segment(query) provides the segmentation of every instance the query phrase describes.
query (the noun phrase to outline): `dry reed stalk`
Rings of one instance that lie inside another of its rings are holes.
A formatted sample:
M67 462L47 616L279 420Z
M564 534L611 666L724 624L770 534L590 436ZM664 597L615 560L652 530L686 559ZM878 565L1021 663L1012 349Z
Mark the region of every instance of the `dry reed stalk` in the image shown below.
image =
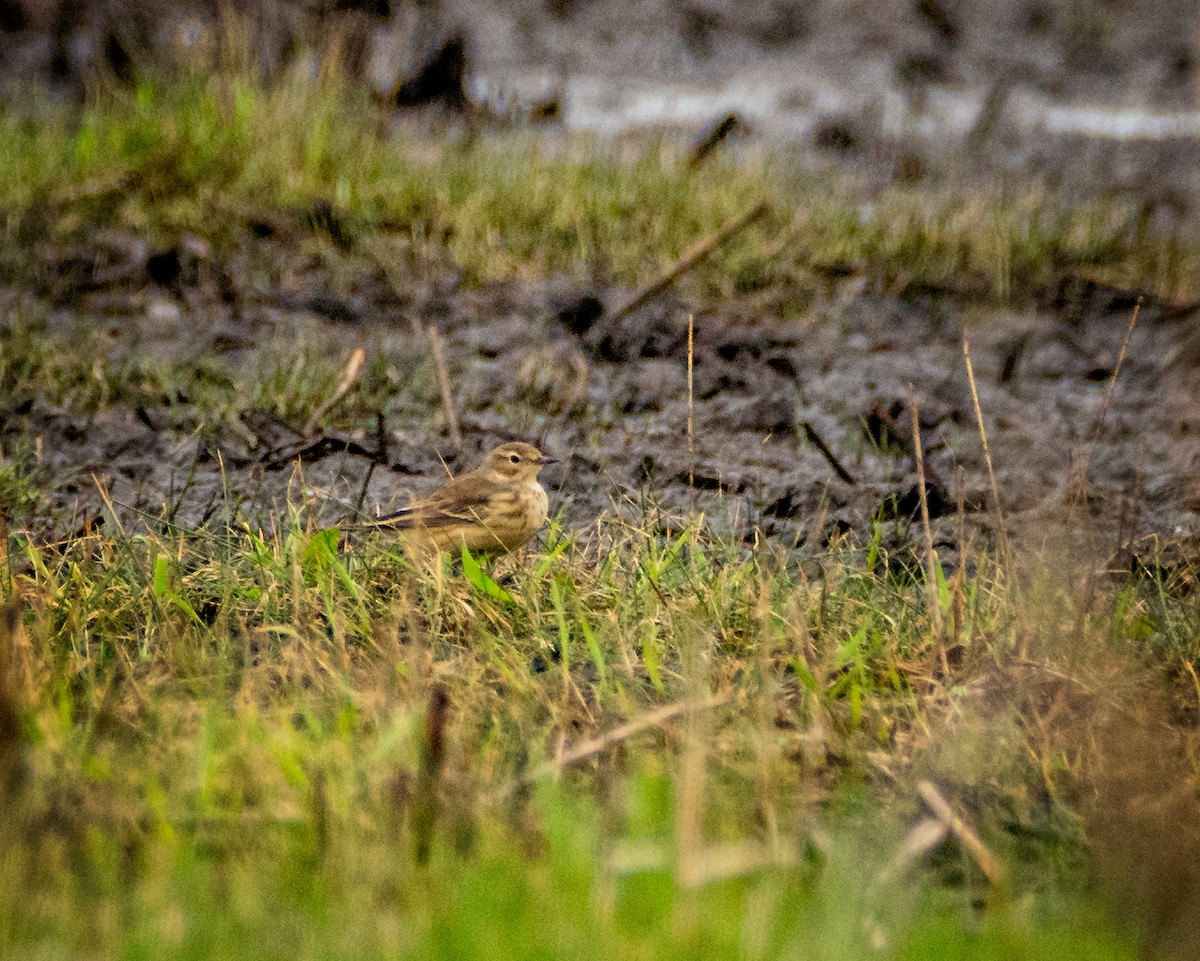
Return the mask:
M933 622L933 629L936 637L943 676L949 676L949 664L946 650L938 585L940 565L933 542L928 506L925 478L925 469L919 424L919 413L913 384L908 383L908 392L912 429L913 448L918 480L918 490L924 540L927 588L929 595L928 601Z
M1064 496L1068 509L1069 523L1074 526L1075 512L1087 501L1088 479L1092 460L1114 395L1116 382L1128 352L1128 347L1138 319L1142 302L1140 296L1133 309L1120 346L1117 359L1107 383L1105 396L1092 428L1091 435L1077 465L1069 471ZM1083 578L1083 589L1089 601L1081 611L1081 615L1091 607L1091 600L1097 599L1096 586L1099 573L1093 563Z
M452 445L457 450L462 449L462 438L454 405L450 382L445 360L441 336L434 325L428 325L426 330L440 391L443 408Z
M997 523L1002 556L1007 559L1011 557L1011 543L1009 539L997 484L974 374L967 335L964 330L962 345L964 358L977 426L981 441Z

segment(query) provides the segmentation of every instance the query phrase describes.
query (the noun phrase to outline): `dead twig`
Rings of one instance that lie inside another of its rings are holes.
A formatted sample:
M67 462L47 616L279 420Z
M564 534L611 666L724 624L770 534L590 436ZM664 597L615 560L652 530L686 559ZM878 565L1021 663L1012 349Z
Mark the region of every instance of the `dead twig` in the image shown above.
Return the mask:
M742 122L736 113L729 113L716 122L696 143L690 150L686 164L687 170L694 170L701 166L714 150L740 126Z
M330 397L315 410L303 428L303 434L307 437L311 437L315 431L318 423L330 410L346 396L361 372L365 359L365 349L361 346L357 346L351 353L345 366L341 380Z
M1006 79L1002 79L991 87L986 96L984 101L966 138L966 144L970 150L979 150L983 148L1001 120L1012 93L1012 83Z
M582 741L570 748L559 751L553 759L544 762L525 774L500 786L491 796L492 802L501 802L522 786L534 783L544 778L558 775L567 767L600 753L617 744L647 730L664 725L681 714L710 709L730 702L732 695L725 693L698 699L685 700L662 706L639 717L618 726L603 734Z
M705 259L748 226L768 213L771 205L763 201L714 234L695 245L672 267L658 278L639 290L623 305L613 312L610 319L615 322L627 316L666 290L680 277Z
M800 426L809 442L813 444L841 480L850 485L857 485L857 480L840 461L818 433L813 425L808 421L802 421Z
M751 841L734 841L706 845L690 854L688 874L678 873L677 882L684 887L699 887L772 867L791 868L801 862L800 854L794 847L781 843L767 844ZM633 841L617 844L607 860L608 869L618 875L633 875L645 872L669 870L672 864L672 853L665 845Z
M385 413L381 410L376 410L376 438L377 458L379 463L388 464L390 459L389 450L388 434Z
M868 433L875 437L885 438L890 443L894 443L899 450L911 456L915 455L915 450L911 435L911 430L905 430L882 402L877 402L873 406L868 416L870 420L875 420L878 429L874 431L868 429ZM946 486L941 477L932 464L926 462L924 469L924 476L927 485L940 493L946 491Z
M371 459L361 485L355 504L355 516L361 516L364 502L374 471L379 464L388 464L389 460L386 421L383 411L379 410L376 414L376 456Z
M457 451L462 449L462 438L454 405L452 392L445 360L441 336L434 325L429 325L426 330L440 390L443 408L452 445Z
M379 461L373 458L369 463L362 482L360 488L354 507L355 515L361 517L366 495L368 491L370 482L376 467Z
M265 470L270 471L278 470L296 460L305 461L319 460L332 454L344 452L353 456L359 456L374 461L377 453L365 447L360 443L335 434L323 434L311 439L306 439L268 451L261 461Z

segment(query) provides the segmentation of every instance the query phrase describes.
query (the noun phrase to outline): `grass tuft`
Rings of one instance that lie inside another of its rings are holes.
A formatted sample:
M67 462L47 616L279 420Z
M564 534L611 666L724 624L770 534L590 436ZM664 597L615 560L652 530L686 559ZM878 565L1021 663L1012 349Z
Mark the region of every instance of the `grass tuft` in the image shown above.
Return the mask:
M444 956L527 956L530 944L591 957L617 948L649 957L687 957L702 944L761 957L787 956L819 932L827 944L915 957L939 944L1030 955L1079 935L1078 956L1132 957L1131 941L1092 920L1093 902L1077 890L1088 844L1077 825L1101 758L1088 740L1107 728L1110 705L1132 704L1148 667L1130 668L1128 645L1173 652L1178 629L1155 613L1170 585L1143 583L1085 611L1063 590L1015 594L1010 572L984 562L966 582L953 677L943 677L918 555L891 557L851 542L800 569L787 556L723 541L696 525L666 536L626 525L586 546L557 532L531 557L414 566L383 537L339 552L336 532L310 533L302 505L272 529L237 523L225 534L95 535L45 547L18 538L11 546L2 600L21 611L19 632L4 641L21 659L19 756L27 773L4 825L0 938L6 951L137 953L158 938L180 953L203 942L217 958L243 951L316 957L350 944L365 958L421 945ZM913 783L935 776L1036 901L994 900L978 867L951 845L920 870L916 889L883 871L914 808ZM434 688L442 692L437 776L425 768L426 705ZM622 724L691 698L690 711L618 733ZM1175 618L1192 617L1192 601L1170 596ZM989 903L982 925L973 919L976 898ZM1072 624L1074 646L1054 640ZM563 753L596 737L597 749Z

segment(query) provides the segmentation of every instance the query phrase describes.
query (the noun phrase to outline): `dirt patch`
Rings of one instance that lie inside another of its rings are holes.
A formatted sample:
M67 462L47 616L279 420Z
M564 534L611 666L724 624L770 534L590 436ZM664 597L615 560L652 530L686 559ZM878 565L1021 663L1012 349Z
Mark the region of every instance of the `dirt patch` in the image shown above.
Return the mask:
M604 513L631 513L670 527L702 510L714 525L749 540L760 534L786 545L824 545L834 535L883 520L889 537L908 539L919 509L908 397L911 382L919 406L929 502L939 546L953 550L963 531L994 537L997 524L962 354L962 330L967 328L1006 523L1018 539L1069 531L1125 563L1155 539L1185 544L1197 529L1197 422L1189 371L1178 359L1189 343L1187 316L1150 301L1143 307L1104 411L1134 302L1127 293L1076 282L1046 296L1042 305L1003 311L947 295L889 299L853 275L828 280L805 310L766 307L750 298L709 306L673 293L614 323L604 307L624 300L630 291L583 289L576 281L511 282L475 289L416 282L398 294L377 269L346 277L256 237L254 243L289 285L248 289L235 258L218 271L206 260L164 285L141 285L123 277L74 293L70 310L49 311L48 331L101 330L108 363L133 355L203 360L204 377L246 381L266 370L281 344L307 343L315 353L344 358L358 344L387 368L404 405L382 393L378 411L330 415L327 430L305 436L300 419L247 405L214 422L185 388L169 398L119 391L87 416L54 405L35 389L0 403L0 442L34 462L53 494L16 522L46 536L73 530L103 507L103 487L127 529L171 521L186 527L241 518L268 525L292 503L303 503L318 524L390 508L472 464L481 452L504 439L530 440L563 460L545 476L566 528L584 528ZM465 444L460 452L449 444L423 329L429 323L440 331ZM688 313L694 317L692 441L688 440ZM7 302L46 300L44 289L8 292Z

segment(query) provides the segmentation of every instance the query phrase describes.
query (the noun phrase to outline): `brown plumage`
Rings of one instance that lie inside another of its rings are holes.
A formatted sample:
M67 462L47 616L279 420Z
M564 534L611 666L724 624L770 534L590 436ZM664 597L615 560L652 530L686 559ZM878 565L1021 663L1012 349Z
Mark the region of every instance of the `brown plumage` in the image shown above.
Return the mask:
M465 544L470 551L512 551L526 543L544 524L548 515L548 497L537 478L542 467L556 462L527 443L512 442L501 445L490 452L475 470L450 480L427 497L416 500L405 508L359 526L388 528L404 531L409 544L443 551L456 550Z

